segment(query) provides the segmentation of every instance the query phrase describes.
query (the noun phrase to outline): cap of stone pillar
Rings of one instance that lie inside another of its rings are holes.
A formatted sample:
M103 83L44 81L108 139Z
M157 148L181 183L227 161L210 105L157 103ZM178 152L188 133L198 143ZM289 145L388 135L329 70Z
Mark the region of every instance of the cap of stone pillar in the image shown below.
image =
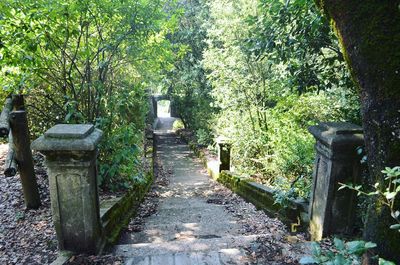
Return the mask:
M309 127L309 132L319 141L325 145L329 147L334 148L339 146L352 145L359 145L359 146L364 144L363 131L362 127L351 123L345 122L325 122L317 125Z
M98 144L101 139L103 133L101 130L94 128L94 126L90 124L58 124L46 131L43 136L42 136L37 139L31 144L31 148L35 150L44 152L49 151L94 151L97 147Z

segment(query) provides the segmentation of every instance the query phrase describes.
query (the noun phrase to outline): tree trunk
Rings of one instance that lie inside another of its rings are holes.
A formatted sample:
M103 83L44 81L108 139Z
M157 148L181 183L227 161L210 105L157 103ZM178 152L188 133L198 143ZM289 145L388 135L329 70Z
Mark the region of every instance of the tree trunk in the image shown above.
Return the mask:
M400 166L400 5L400 0L316 0L317 4L329 19L340 40L342 50L354 80L360 92L366 149L371 183L378 182L383 182L383 175L380 171L386 167ZM378 201L374 200L368 212L364 234L365 239L378 244L378 251L381 257L390 259L400 262L400 233L389 229L390 225L395 223L391 217L387 208Z

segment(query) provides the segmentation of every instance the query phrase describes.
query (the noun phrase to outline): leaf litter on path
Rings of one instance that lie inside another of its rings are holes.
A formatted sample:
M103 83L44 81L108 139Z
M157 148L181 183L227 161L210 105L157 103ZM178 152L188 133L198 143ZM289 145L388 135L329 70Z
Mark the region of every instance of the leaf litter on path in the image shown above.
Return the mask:
M0 162L1 166L0 185L0 264L48 264L55 260L58 252L56 235L52 220L52 216L50 206L50 200L48 179L45 168L43 164L43 157L38 154L34 154L35 171L42 205L38 210L27 210L25 207L23 193L19 174L12 177L5 177L3 173L4 160L8 150L8 145L0 145Z

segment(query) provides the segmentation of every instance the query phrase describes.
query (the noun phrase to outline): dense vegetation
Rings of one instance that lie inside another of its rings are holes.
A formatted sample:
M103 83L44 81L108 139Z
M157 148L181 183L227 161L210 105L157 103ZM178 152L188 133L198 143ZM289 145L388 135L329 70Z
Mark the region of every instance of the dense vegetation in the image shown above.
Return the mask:
M200 143L210 145L216 136L223 135L230 138L233 144L234 165L237 172L254 177L261 181L297 196L308 197L314 155L313 147L314 139L307 131L307 127L321 121L348 121L360 124L358 97L350 78L337 42L328 24L317 9L312 0L278 1L237 0L215 1L187 1L186 15L180 20L179 28L172 37L172 42L185 45L190 49L183 58L175 63L175 69L169 75L175 101L178 102L181 115L186 125L196 132Z
M306 128L319 121L351 121L359 124L359 110L357 98L336 39L312 1L297 0L288 2L262 0L208 1L204 0L186 1L175 4L171 1L72 1L61 3L42 1L6 1L1 4L1 74L2 99L10 93L26 93L32 134L36 136L55 123L94 123L106 133L102 148L101 178L105 185L117 188L126 181L141 179L137 170L140 150L136 145L141 141L147 107L146 90L171 94L185 125L194 131L202 144L211 145L217 135L227 135L233 142L235 170L297 196L307 197L313 158L313 140ZM130 154L138 159L128 159Z
M10 94L25 94L32 137L36 137L56 123L92 123L105 132L100 155L100 185L107 189L123 189L142 179L140 165L142 144L150 93L167 93L172 99L186 127L194 132L199 142L214 150L214 138L221 135L229 138L233 145L233 166L238 174L250 176L281 191L276 198L281 201L288 197L308 197L314 153L312 136L306 131L308 127L321 121L349 121L361 125L359 95L361 95L363 125L365 131L369 170L369 183L385 191L391 202L389 207L375 198L370 206L365 237L382 246L382 253L391 253L398 248L398 235L387 228L394 219L399 223L398 198L397 178L385 176L382 171L387 166L398 170L400 145L399 98L399 52L396 48L400 43L399 1L382 1L369 0L361 2L342 0L333 1L313 0L109 0L52 1L48 0L2 0L0 4L0 96L1 103ZM332 31L331 26L336 30L339 40Z
M175 19L167 16L163 10L166 6L166 1L111 1L94 1L90 0L78 1L19 1L1 1L0 6L0 81L2 100L10 93L25 93L29 113L31 134L37 136L56 123L92 123L103 130L105 135L101 148L100 180L103 187L116 188L127 187L129 182L140 180L140 146L147 110L145 89L153 86L161 77L160 69L168 69L169 48L165 37L173 27Z

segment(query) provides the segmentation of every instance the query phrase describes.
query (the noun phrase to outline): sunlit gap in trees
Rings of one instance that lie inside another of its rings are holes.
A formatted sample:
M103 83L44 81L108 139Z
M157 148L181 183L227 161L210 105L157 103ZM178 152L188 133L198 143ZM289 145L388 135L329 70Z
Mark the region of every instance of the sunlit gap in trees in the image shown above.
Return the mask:
M170 101L168 100L161 100L157 102L157 116L160 117L171 117L170 105Z

